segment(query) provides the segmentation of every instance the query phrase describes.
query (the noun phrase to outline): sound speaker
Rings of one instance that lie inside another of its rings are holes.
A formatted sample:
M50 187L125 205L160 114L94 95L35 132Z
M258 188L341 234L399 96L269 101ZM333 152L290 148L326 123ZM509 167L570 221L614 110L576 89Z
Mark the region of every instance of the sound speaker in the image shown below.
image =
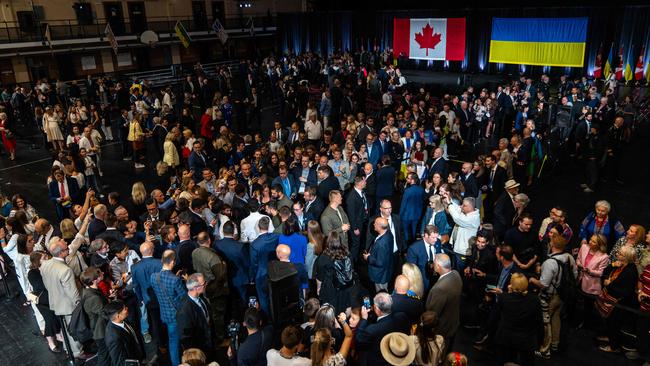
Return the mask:
M300 307L300 284L297 271L291 263L277 261L273 261L268 263L268 269L269 281L268 281L271 316L272 321L276 329L283 329L285 325L294 324L299 324L302 320L302 313Z
M20 30L27 33L32 33L36 31L36 27L34 13L31 11L16 11L17 16Z

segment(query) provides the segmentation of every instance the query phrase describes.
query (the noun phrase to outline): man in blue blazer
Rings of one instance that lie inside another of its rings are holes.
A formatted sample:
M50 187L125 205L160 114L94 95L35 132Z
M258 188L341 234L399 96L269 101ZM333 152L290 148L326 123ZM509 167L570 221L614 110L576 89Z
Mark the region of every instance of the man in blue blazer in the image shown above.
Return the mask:
M151 319L153 331L153 335L156 340L160 342L160 332L162 325L157 307L154 309L149 306L151 300L148 292L151 287L151 274L160 272L162 268L161 260L153 257L154 249L154 244L150 242L145 242L140 245L140 252L142 255L142 260L134 264L131 270L132 274L133 289L140 305L141 311L141 317L140 324L142 333L146 339L150 337L149 332L149 324L148 319Z
M271 220L267 217L261 217L258 223L259 236L251 243L250 250L250 270L249 275L250 279L254 280L257 291L257 296L261 307L266 314L270 314L270 307L268 289L267 285L268 281L268 263L272 260L276 260L275 252L278 244L279 234L268 232Z
M67 216L67 210L69 210L73 203L78 201L79 195L79 187L76 179L71 177L66 176L62 170L57 170L54 174L54 179L49 183L48 190L49 198L55 205L57 216L60 221Z
M288 170L286 166L281 166L279 169L279 175L272 180L271 186L279 185L282 186L285 195L290 198L295 196L298 191L298 186L292 174L289 174Z
M432 281L436 277L433 268L433 263L436 254L443 254L438 229L433 225L427 225L424 230L423 239L412 244L407 251L406 262L417 265L422 275L425 293L427 292Z
M388 221L382 217L377 217L373 223L374 228L378 235L369 249L362 257L368 262L368 274L370 279L375 285L375 291L388 290L388 283L391 279L393 266L393 240L391 232L388 229Z
M377 211L379 210L379 206L380 202L384 199L391 199L394 193L394 188L395 182L396 172L395 168L391 164L391 160L389 156L385 155L382 159L382 166L376 172L375 185L376 183L375 200L375 206Z
M215 242L214 247L218 254L222 256L226 261L228 265L228 272L229 284L231 289L236 289L240 297L241 301L245 301L246 297L246 286L249 282L249 269L250 259L243 244L233 239L235 227L231 220L223 224L223 232L224 238Z
M317 186L318 180L316 171L315 166L313 167L310 166L310 160L308 156L302 156L300 165L295 167L291 172L295 183L298 187L297 188L297 193L304 193L307 188L313 186Z
M407 185L408 185L404 192L400 207L400 217L402 221L404 233L404 239L407 245L414 241L417 228L417 224L422 215L424 199L424 189L419 184L419 179L416 173L409 173L406 178Z
M368 160L373 166L373 168L376 168L381 159L384 154L382 150L381 145L377 140L376 142L376 136L374 132L369 132L366 137L366 149L368 156Z
M190 168L193 172L193 179L197 184L203 180L202 173L204 168L209 167L208 157L204 154L203 149L202 143L197 139L193 144L193 150L188 159L188 164Z
M374 304L372 310L362 307L361 312L361 317L355 337L355 341L356 349L359 355L359 366L370 366L389 365L382 355L380 346L385 335L394 332L398 332L406 334L410 332L410 323L406 313L393 313L392 308L392 297L387 293L383 292L376 295L373 300ZM370 324L368 320L368 313L373 310L378 319L376 323Z

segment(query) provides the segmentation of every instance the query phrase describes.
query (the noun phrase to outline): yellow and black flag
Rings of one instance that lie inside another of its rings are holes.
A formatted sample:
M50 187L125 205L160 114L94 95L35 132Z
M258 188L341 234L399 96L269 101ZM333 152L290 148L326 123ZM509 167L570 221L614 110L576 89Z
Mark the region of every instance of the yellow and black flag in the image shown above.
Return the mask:
M188 33L184 27L181 21L177 21L176 25L175 26L175 32L178 37L185 48L189 48L190 43L191 39Z

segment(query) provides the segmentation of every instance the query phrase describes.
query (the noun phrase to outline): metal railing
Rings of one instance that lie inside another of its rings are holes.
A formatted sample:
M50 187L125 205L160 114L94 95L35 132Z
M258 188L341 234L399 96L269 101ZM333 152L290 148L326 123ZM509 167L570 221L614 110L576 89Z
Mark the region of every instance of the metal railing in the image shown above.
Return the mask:
M76 39L103 37L106 27L109 22L107 19L95 19L92 24L80 24L75 18L67 20L52 20L36 22L34 27L29 29L21 28L19 22L0 22L0 43L31 42L37 41L46 42L46 30L48 26L51 40ZM174 27L180 19L187 31L209 31L214 20L208 19L196 19L185 17L150 17L145 22L135 23L125 20L121 22L110 21L111 28L116 36L127 35L138 35L146 30L151 30L157 33L174 33ZM249 27L249 16L225 18L222 23L225 29L240 29L245 32ZM252 16L255 28L265 28L275 26L276 18L267 14Z

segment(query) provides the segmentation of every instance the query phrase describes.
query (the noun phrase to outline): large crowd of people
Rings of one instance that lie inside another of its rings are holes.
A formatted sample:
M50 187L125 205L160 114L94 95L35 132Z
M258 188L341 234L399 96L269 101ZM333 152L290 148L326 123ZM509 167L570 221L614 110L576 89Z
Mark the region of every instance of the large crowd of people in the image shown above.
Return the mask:
M3 90L0 123L3 145L11 160L17 158L16 139L27 126L37 127L54 160L45 188L57 215L43 218L27 191L8 197L0 194L3 271L13 271L51 352L70 352L78 359L94 358L97 365L128 365L152 360L191 365L230 362L239 365L467 365L467 356L458 352L453 343L462 326L474 332L474 351L492 353L499 364L533 365L536 357L547 359L567 350L566 329L587 327L597 335L599 351L650 361L650 236L641 225L618 221L609 202L595 199L601 183L624 185L621 164L636 127L634 97L619 103L616 90L584 78L520 77L491 90L466 87L459 93L433 94L425 87L410 85L387 53L360 52L323 57L307 54L240 62L239 67L224 67L209 78L199 65L177 86L154 88L147 80L115 81L108 77L88 77L83 90L75 83L39 81L32 89ZM529 209L536 203L530 189L546 171L570 159L585 169L581 188L596 204L577 228L568 225L565 205L555 205L543 221L532 216ZM102 168L105 141L120 141L121 158L137 170L150 169L155 179L134 182L128 194L106 186ZM291 274L286 296L298 299L296 304L283 303L276 284L278 273Z

